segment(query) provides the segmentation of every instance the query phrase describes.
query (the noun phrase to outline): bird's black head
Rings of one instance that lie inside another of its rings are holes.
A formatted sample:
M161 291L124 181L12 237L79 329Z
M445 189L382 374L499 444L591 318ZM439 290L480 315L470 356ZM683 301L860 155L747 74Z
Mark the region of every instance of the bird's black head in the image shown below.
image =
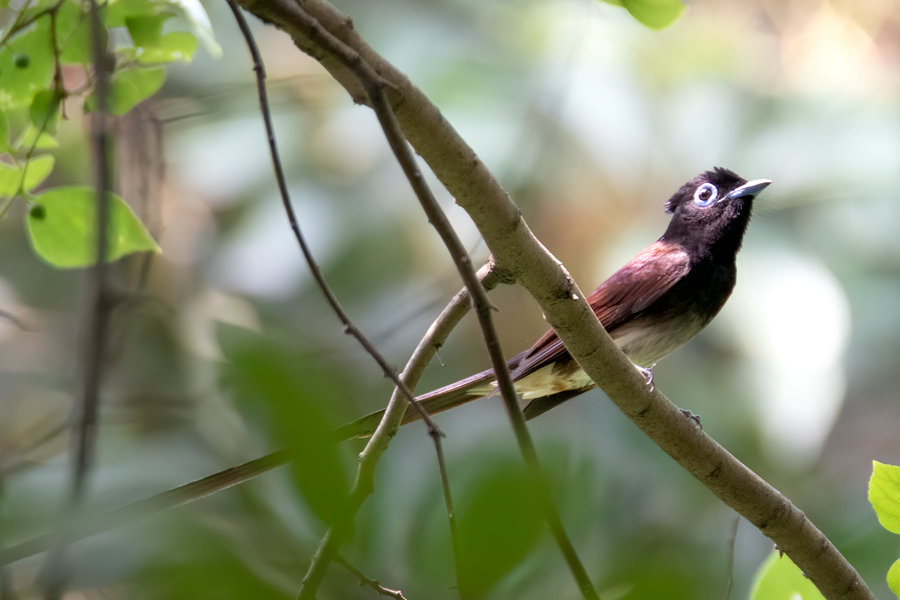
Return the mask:
M666 211L674 216L661 240L671 243L677 243L691 250L696 258L711 253L725 257L734 256L740 248L743 236L749 221L754 198L772 182L768 180L756 180L748 182L730 170L718 167L700 174L680 187L666 203Z

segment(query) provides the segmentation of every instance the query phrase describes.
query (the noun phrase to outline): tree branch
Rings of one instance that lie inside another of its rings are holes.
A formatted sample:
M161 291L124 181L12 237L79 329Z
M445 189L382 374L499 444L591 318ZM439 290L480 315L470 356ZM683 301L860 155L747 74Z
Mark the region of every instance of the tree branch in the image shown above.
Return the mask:
M407 600L400 590L392 590L384 587L378 580L374 580L368 577L363 573L345 560L340 554L335 558L335 562L339 563L360 580L360 586L364 585L372 588L380 595L389 597L395 600Z
M798 565L828 599L874 598L860 576L819 530L793 504L695 426L659 390L648 390L642 377L597 321L580 290L559 262L534 238L517 209L471 148L457 134L433 104L404 75L370 48L353 28L352 21L323 0L304 0L301 6L331 34L350 47L390 85L386 92L405 136L474 221L498 264L511 272L538 302L546 317L579 365L644 433L716 495L770 537ZM368 99L352 71L311 39L295 18L297 3L292 0L238 0L249 12L287 32L301 49L318 60L358 103Z
M58 528L52 533L41 535L21 543L0 550L0 567L47 551L61 540L66 543L78 541L155 514L193 502L250 480L290 462L292 455L288 450L282 450L216 473L104 514L75 520ZM422 339L402 372L400 376L414 388L430 361L471 306L467 289L463 288L454 297L432 324ZM489 263L479 271L479 276L485 289L491 290L501 282L509 283L499 270Z
M363 501L371 492L373 485L357 485L372 480L378 459L399 426L409 401L426 423L435 448L448 517L455 558L459 555L452 499L441 440L442 434L406 384L350 319L328 285L303 236L291 203L277 145L266 91L264 65L253 36L235 0L227 0L250 52L256 77L260 105L277 183L290 226L318 286L329 304L344 326L344 331L356 338L402 393L391 404L383 420L390 422L395 412L400 414L396 424L378 429L360 459L356 482L351 492L348 514L334 522L323 540L301 585L299 598L314 598L329 565L336 556L343 541L350 534L352 521ZM366 82L369 97L383 107L379 115L392 148L420 198L441 213L390 113L390 107L383 98L382 80L350 51L343 58L345 64L355 66L361 79ZM471 262L445 218L440 228L444 238L455 239L454 258L471 293L480 300L475 306L486 301L486 296L471 267ZM327 33L310 17L298 9L299 19L320 43L329 45L336 53L349 50ZM372 452L369 448L383 448L378 452Z

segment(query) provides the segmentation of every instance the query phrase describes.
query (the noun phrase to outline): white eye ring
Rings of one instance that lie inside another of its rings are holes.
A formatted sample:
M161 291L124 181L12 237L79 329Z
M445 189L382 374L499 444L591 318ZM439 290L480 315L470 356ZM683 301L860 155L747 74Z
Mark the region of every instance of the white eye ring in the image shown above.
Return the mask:
M694 198L695 203L699 206L704 207L711 205L717 200L718 190L712 183L706 183L702 185L695 191Z

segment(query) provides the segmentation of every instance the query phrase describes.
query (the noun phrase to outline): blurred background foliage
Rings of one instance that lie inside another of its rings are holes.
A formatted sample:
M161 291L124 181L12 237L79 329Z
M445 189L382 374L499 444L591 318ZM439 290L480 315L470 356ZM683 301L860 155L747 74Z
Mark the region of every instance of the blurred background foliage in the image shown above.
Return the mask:
M880 528L865 496L872 460L900 464L898 373L900 348L900 6L888 0L696 0L669 30L646 30L620 8L591 0L340 1L365 39L426 92L505 186L538 236L586 289L591 289L664 230L663 201L686 179L715 165L774 182L758 202L742 253L737 290L719 318L700 336L655 368L657 386L676 403L703 416L704 430L793 500L851 560L879 597L886 597L885 575L898 553L896 538ZM122 300L113 312L103 394L98 463L91 476L90 508L109 509L234 465L384 406L391 388L370 359L346 336L312 284L278 203L246 49L224 1L205 3L223 56L215 58L201 48L191 64L172 64L161 92L116 121L118 189L162 246L162 255L129 257L116 264L114 278ZM344 307L391 361L402 364L442 305L460 287L454 268L397 167L370 110L359 106L283 33L253 22L268 71L275 121L294 204L313 249ZM604 599L718 599L726 597L733 514L642 435L598 390L541 417L531 424L566 527ZM291 598L352 474L359 441L330 450L309 442L295 465L193 504L78 543L69 549L70 586L92 598ZM69 467L67 422L79 385L87 282L82 272L54 270L33 255L23 229L24 206L14 205L0 227L0 535L4 546L46 530L65 504ZM456 598L449 536L432 445L420 423L401 430L379 466L376 492L364 506L344 555L349 562L410 598ZM479 523L521 524L509 571L473 574L490 598L578 598L578 592L545 528L534 529L527 501L509 516L490 502L523 489L514 441L499 401L486 401L439 416L459 513ZM58 127L57 168L46 185L91 184L81 100L72 98ZM419 388L424 391L485 368L488 362L473 318L453 335ZM547 326L521 289L503 288L492 293L505 350L511 355L529 346ZM772 547L768 540L743 521L734 540L733 598L747 597L753 574ZM40 596L42 557L18 562L3 572L3 598ZM433 188L478 262L488 255L473 226L432 177ZM375 598L339 565L332 566L320 598ZM65 71L67 89L81 86L75 69ZM484 528L469 527L476 547Z

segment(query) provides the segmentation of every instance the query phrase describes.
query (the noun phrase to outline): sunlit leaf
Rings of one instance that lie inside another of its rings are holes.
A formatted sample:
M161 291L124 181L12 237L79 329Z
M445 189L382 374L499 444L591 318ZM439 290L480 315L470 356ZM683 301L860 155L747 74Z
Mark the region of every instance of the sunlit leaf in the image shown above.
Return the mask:
M50 25L50 17L41 17L31 28L8 41L0 51L0 110L7 110L18 107L30 105L35 94L42 89L47 89L53 76L53 56L49 33Z
M481 597L500 579L520 563L534 547L543 526L543 514L539 497L532 479L523 469L498 464L475 484L472 496L459 513L459 537L461 556L459 585L474 597Z
M681 0L602 0L610 4L625 8L637 21L651 29L663 29L673 24L684 11L685 7Z
M172 0L173 4L179 6L183 11L186 19L190 25L190 28L195 37L203 43L208 53L214 58L219 58L223 55L221 48L215 40L211 24L208 16L200 0Z
M35 252L51 265L61 268L73 268L91 265L96 261L96 191L88 187L61 187L52 189L34 197L34 202L44 207L43 213L34 214L30 212L26 217L27 229ZM115 194L110 194L107 260L112 261L137 251L159 251L159 247L125 202Z
M181 31L173 31L160 38L153 46L144 46L137 59L142 63L166 63L179 60L190 63L198 45L198 40L193 34Z
M873 461L873 471L869 484L868 497L882 526L889 531L900 534L900 467L896 466L883 464L877 461Z
M824 596L817 589L810 580L805 577L802 572L786 555L782 556L776 550L764 562L756 573L753 587L750 596L750 600L824 600Z
M171 3L166 0L128 0L126 1L120 0L109 5L109 9L104 18L104 24L108 27L125 27L127 18L146 17L158 15L165 13L171 13L172 7Z
M142 46L153 45L158 41L161 36L162 25L175 15L171 13L165 12L158 14L129 16L125 17L125 24L133 41L136 46Z
M26 191L31 191L43 182L49 176L53 169L55 163L55 159L52 155L47 154L31 158L25 166L25 176L21 187Z
M6 112L0 110L0 153L7 151L10 145L9 132L9 124Z
M59 142L50 134L46 132L40 132L33 124L29 124L12 146L17 149L28 149L32 148L43 149L55 148L59 146Z
M21 167L0 163L0 196L10 196L14 195L18 192L22 178L22 172Z
M887 582L891 590L896 596L900 597L900 560L896 560L888 571Z

